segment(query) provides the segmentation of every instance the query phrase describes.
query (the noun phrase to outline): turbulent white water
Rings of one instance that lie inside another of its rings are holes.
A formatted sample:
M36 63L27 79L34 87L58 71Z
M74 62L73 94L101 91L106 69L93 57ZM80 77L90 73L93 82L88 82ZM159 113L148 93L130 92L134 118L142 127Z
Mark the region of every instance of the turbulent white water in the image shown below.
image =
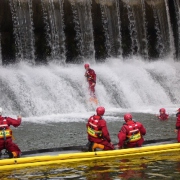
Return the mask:
M0 92L1 96L0 101L0 105L4 110L4 114L11 115L21 114L25 117L34 119L41 118L54 121L61 121L64 117L68 117L73 120L79 120L90 115L94 111L96 106L91 105L88 100L89 97L87 88L87 84L84 75L85 71L83 64L79 65L72 65L60 66L53 64L46 66L32 66L22 63L17 65L5 67L0 67ZM179 91L180 87L180 63L169 60L150 62L141 61L138 57L134 57L134 59L129 59L122 61L118 59L110 59L105 63L92 65L92 68L96 71L97 77L96 94L100 105L106 107L107 114L113 112L124 112L128 111L135 112L156 113L161 107L166 107L169 113L174 113L180 104L180 95ZM64 119L66 122L67 118Z

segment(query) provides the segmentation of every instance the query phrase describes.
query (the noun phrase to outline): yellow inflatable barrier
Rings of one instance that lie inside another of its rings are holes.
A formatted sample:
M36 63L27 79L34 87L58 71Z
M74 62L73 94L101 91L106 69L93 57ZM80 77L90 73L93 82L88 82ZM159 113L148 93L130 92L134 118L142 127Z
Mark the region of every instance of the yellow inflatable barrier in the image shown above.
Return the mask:
M74 153L64 154L55 155L43 156L23 157L21 158L8 159L0 160L0 171L23 168L30 167L48 165L54 164L58 164L74 162L86 161L100 159L112 158L116 157L121 158L130 158L136 156L145 156L155 154L159 154L180 151L180 143L175 143L171 144L167 144L161 145L149 146L137 148L133 148L118 150L105 151L87 152Z

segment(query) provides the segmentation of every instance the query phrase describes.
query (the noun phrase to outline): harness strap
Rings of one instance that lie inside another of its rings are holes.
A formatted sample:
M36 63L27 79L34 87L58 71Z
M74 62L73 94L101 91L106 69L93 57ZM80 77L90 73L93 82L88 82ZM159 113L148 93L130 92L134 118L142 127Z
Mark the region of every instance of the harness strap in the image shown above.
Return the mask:
M133 133L131 137L126 140L125 143L126 144L133 138L135 133Z
M6 137L5 128L1 131L3 132L4 140L6 140Z

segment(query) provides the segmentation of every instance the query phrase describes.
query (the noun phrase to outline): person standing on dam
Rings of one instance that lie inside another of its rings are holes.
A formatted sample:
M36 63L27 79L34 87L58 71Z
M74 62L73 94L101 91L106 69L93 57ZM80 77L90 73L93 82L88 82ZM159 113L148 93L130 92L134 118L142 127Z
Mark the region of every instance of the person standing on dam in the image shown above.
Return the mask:
M1 155L1 150L6 149L10 158L15 158L20 157L21 153L21 151L17 145L13 142L13 138L12 131L10 128L11 125L15 127L17 127L21 124L21 120L22 120L21 116L19 116L18 115L17 120L9 117L3 117L2 114L3 110L0 106L0 153Z
M95 151L97 147L98 148L104 150L112 150L114 149L114 145L111 143L111 139L109 133L106 122L103 118L102 116L103 116L105 112L105 108L103 107L98 107L96 110L96 112L97 114L90 117L86 125L87 129L88 138L89 144L88 142L89 150L90 151Z
M90 96L90 101L94 102L95 104L99 104L98 103L95 93L96 79L96 74L94 70L90 68L90 65L89 64L85 64L84 67L86 70L85 75L84 75L86 78L89 85L88 90L89 88Z
M136 122L132 120L132 115L128 113L124 115L124 118L125 122L121 128L118 134L119 144L118 142L117 148L119 149L126 148L137 147L141 147L144 141L143 135L144 136L146 134L146 130L144 126L139 122Z

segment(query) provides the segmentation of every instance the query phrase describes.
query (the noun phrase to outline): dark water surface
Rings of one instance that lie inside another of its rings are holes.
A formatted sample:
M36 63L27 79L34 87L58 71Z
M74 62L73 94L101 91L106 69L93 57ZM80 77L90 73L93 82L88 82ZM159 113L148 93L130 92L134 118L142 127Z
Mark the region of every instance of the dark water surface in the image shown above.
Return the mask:
M176 180L180 179L180 157L179 152L177 153L162 155L155 155L148 157L137 157L133 159L121 159L119 158L102 160L98 160L90 162L78 163L73 163L42 167L30 168L19 170L1 172L1 179L55 179L64 180L68 179L81 180L106 180L137 179L167 179ZM55 122L57 123L50 122L43 124L37 124L29 122L23 122L21 126L17 128L13 128L16 143L18 144L22 151L28 150L68 146L79 145L83 145L87 143L86 127L85 126L87 119L81 120L78 122ZM176 119L173 114L168 121L164 122L157 120L155 116L151 114L138 113L134 113L133 116L135 120L143 123L147 130L146 140L172 138L176 138L174 131ZM116 114L117 120L108 120L105 115L104 117L107 121L108 126L112 141L116 144L118 142L117 135L119 130L123 123L122 114Z

